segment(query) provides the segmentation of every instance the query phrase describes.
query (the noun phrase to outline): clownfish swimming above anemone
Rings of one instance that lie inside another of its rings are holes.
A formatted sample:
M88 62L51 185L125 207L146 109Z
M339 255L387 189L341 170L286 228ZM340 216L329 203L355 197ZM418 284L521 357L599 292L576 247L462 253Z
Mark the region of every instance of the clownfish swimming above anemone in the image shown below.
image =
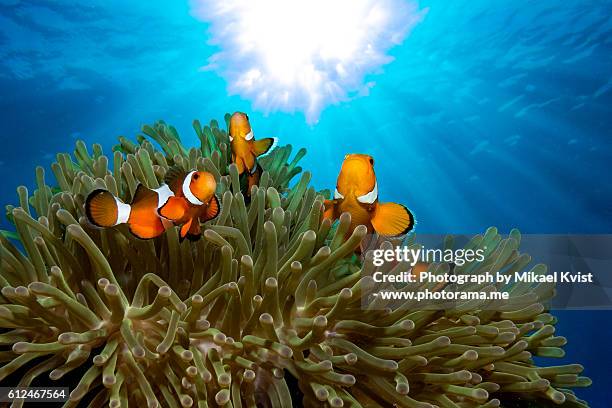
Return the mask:
M230 118L228 130L232 154L232 162L236 164L243 188L243 192L248 198L252 186L258 184L261 176L262 170L261 166L257 163L257 157L261 156L271 151L277 142L277 138L267 138L255 140L252 128L247 114L240 112L235 112Z
M86 201L85 210L87 217L93 225L104 228L112 227L121 224L127 224L132 234L141 239L151 239L159 236L167 229L175 225L181 226L179 235L181 241L185 238L196 241L201 235L201 223L215 218L220 210L219 201L215 194L216 184L214 177L211 173L202 171L194 171L188 172L174 167L169 169L165 176L165 184L156 189L150 189L141 184L137 188L131 203L125 203L108 191L101 189L96 190L89 194Z
M350 154L346 155L339 174L333 200L325 200L325 208L324 217L333 220L338 219L342 213L347 212L351 214L351 224L347 236L359 225L365 225L369 233L375 232L380 235L389 237L402 235L411 231L414 226L414 218L410 210L401 204L393 203L379 203L378 198L378 186L374 170L374 161L372 157L364 154Z

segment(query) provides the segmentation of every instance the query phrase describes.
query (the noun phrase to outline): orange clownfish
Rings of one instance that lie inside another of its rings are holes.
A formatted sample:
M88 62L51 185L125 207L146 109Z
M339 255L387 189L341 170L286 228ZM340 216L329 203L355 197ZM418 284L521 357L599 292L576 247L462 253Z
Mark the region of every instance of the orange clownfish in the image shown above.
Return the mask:
M215 194L216 186L216 181L211 173L203 171L192 171L188 173L178 168L170 168L167 173L164 180L175 195L168 198L167 202L158 209L158 214L162 217L171 221L176 225L181 225L180 234L181 239L187 238L191 240L198 240L201 234L200 223L213 219L220 213L220 202Z
M229 135L232 153L232 161L237 165L239 176L245 174L248 179L248 185L245 187L247 196L252 186L258 184L262 171L261 167L258 164L256 158L269 152L274 146L276 142L276 138L268 138L257 140L254 139L253 132L247 114L240 112L236 112L230 117L229 130Z
M160 235L173 224L161 219L157 213L158 208L166 202L173 194L166 184L157 189L151 190L139 184L130 205L125 203L108 191L103 189L97 189L90 193L86 199L85 210L88 220L95 226L106 228L125 223L136 237L143 239L150 239Z
M375 232L383 236L396 236L408 233L414 226L414 219L412 214L405 206L394 203L379 203L378 198L378 187L373 167L374 161L372 157L362 154L347 154L343 162L337 182L333 200L326 200L324 217L334 220L338 218L342 213L347 212L351 214L351 223L348 235L359 225L365 225L370 233Z
M124 203L107 190L99 189L90 193L86 200L85 209L87 217L92 224L102 228L110 227L125 223L136 237L143 239L148 239L158 237L167 229L174 225L181 225L180 236L181 240L185 238L193 240L198 239L200 235L200 223L214 218L219 212L220 206L217 198L214 194L216 187L216 182L210 173L193 171L189 173L173 168L168 171L166 178L166 183L156 189L150 189L141 184L137 188L133 198L131 204Z

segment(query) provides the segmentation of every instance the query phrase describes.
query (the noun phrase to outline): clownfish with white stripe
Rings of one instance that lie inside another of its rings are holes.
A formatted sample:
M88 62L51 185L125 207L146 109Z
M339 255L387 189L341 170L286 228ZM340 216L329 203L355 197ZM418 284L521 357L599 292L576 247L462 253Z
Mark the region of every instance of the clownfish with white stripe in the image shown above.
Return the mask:
M162 217L171 221L176 225L181 225L180 234L181 239L187 238L191 240L198 240L201 235L200 223L213 219L219 214L221 206L215 193L216 187L216 181L211 173L203 171L192 171L188 173L175 167L166 172L165 181L174 193L172 197L168 198L167 202L158 209L158 214Z
M261 156L271 151L275 146L277 138L266 138L258 140L254 140L254 135L247 114L240 112L236 112L230 117L229 128L229 136L231 145L232 157L232 162L236 164L238 172L241 177L245 195L248 196L252 186L258 184L262 172L262 168L257 162L257 157Z
M127 224L131 233L142 239L151 239L159 236L167 229L175 225L181 226L179 235L181 241L185 238L196 241L201 235L200 223L216 218L220 210L219 201L215 194L216 182L213 175L207 172L192 171L188 172L175 168L170 168L165 177L165 184L156 189L149 189L140 183L130 204L124 203L107 190L99 189L90 193L86 200L85 211L88 219L95 226L106 228L122 224Z
M342 213L347 212L351 214L351 224L347 235L351 234L358 225L365 225L369 233L375 232L380 235L389 237L403 235L412 230L414 226L414 218L410 210L401 204L393 203L379 203L378 198L378 187L374 169L374 161L372 157L364 154L347 154L345 158L338 177L333 199L324 201L325 208L324 217L333 220L338 219Z

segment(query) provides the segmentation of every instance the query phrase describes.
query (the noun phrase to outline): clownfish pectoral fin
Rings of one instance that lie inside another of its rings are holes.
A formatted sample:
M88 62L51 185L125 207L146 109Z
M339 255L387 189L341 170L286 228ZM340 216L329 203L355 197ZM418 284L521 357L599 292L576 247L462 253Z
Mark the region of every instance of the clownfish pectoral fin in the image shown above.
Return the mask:
M199 218L201 222L205 222L213 219L217 217L220 211L221 206L219 200L216 195L213 195L206 208L206 211Z
M188 235L188 233L194 221L192 217L185 223L181 226L179 234L179 241L182 242Z
M184 170L176 166L173 166L168 169L164 177L164 182L169 186L172 191L176 194L181 190L182 184L187 174Z
M335 199L333 200L325 200L324 203L324 207L325 207L324 211L323 218L326 219L334 220L336 217L336 207L338 202L339 201Z
M128 221L130 215L131 209L130 205L124 203L115 197L108 190L98 189L89 194L86 200L85 206L85 210L88 220L94 225L100 227L111 227Z
M136 237L143 239L148 239L156 237L160 235L165 231L165 227L157 213L158 201L158 193L140 184L137 188L132 201L131 208L131 213L127 222L130 230Z
M405 206L394 203L378 203L373 213L371 221L375 231L379 234L385 236L395 236L408 233L414 227L414 219L412 214Z
M177 197L170 197L165 204L158 209L158 214L163 217L171 221L177 221L184 217L187 210L185 200L181 198Z
M261 139L253 142L251 150L255 156L260 156L265 154L269 152L276 145L277 139L275 138L264 138L266 139Z

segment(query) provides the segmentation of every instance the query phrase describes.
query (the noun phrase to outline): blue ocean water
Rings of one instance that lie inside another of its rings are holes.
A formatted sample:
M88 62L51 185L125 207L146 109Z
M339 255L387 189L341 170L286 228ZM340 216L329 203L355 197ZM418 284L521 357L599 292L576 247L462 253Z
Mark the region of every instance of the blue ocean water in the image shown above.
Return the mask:
M118 135L135 136L141 125L161 118L176 126L186 143L197 141L190 124L193 119L221 119L226 111L247 111L258 137L277 136L282 142L309 149L302 166L313 171L313 183L320 188L333 188L342 159L350 151L374 155L381 200L402 202L411 208L418 220L417 231L440 233L476 233L493 224L503 232L515 227L526 233L612 233L612 185L609 180L612 143L612 1L421 1L418 6L428 12L402 43L389 51L395 60L365 78L374 84L367 95L324 108L316 124L307 123L303 113L264 112L252 109L252 101L227 94L227 83L214 71L200 69L219 46L207 42L207 24L194 18L186 1L36 1L0 0L0 139L1 203L14 203L16 185L33 185L35 164L49 165L56 152L71 150L76 139L100 143L109 150ZM562 312L558 330L569 339L567 360L583 362L594 386L579 393L595 407L610 406L608 393L611 353L604 342L612 336L610 312Z

